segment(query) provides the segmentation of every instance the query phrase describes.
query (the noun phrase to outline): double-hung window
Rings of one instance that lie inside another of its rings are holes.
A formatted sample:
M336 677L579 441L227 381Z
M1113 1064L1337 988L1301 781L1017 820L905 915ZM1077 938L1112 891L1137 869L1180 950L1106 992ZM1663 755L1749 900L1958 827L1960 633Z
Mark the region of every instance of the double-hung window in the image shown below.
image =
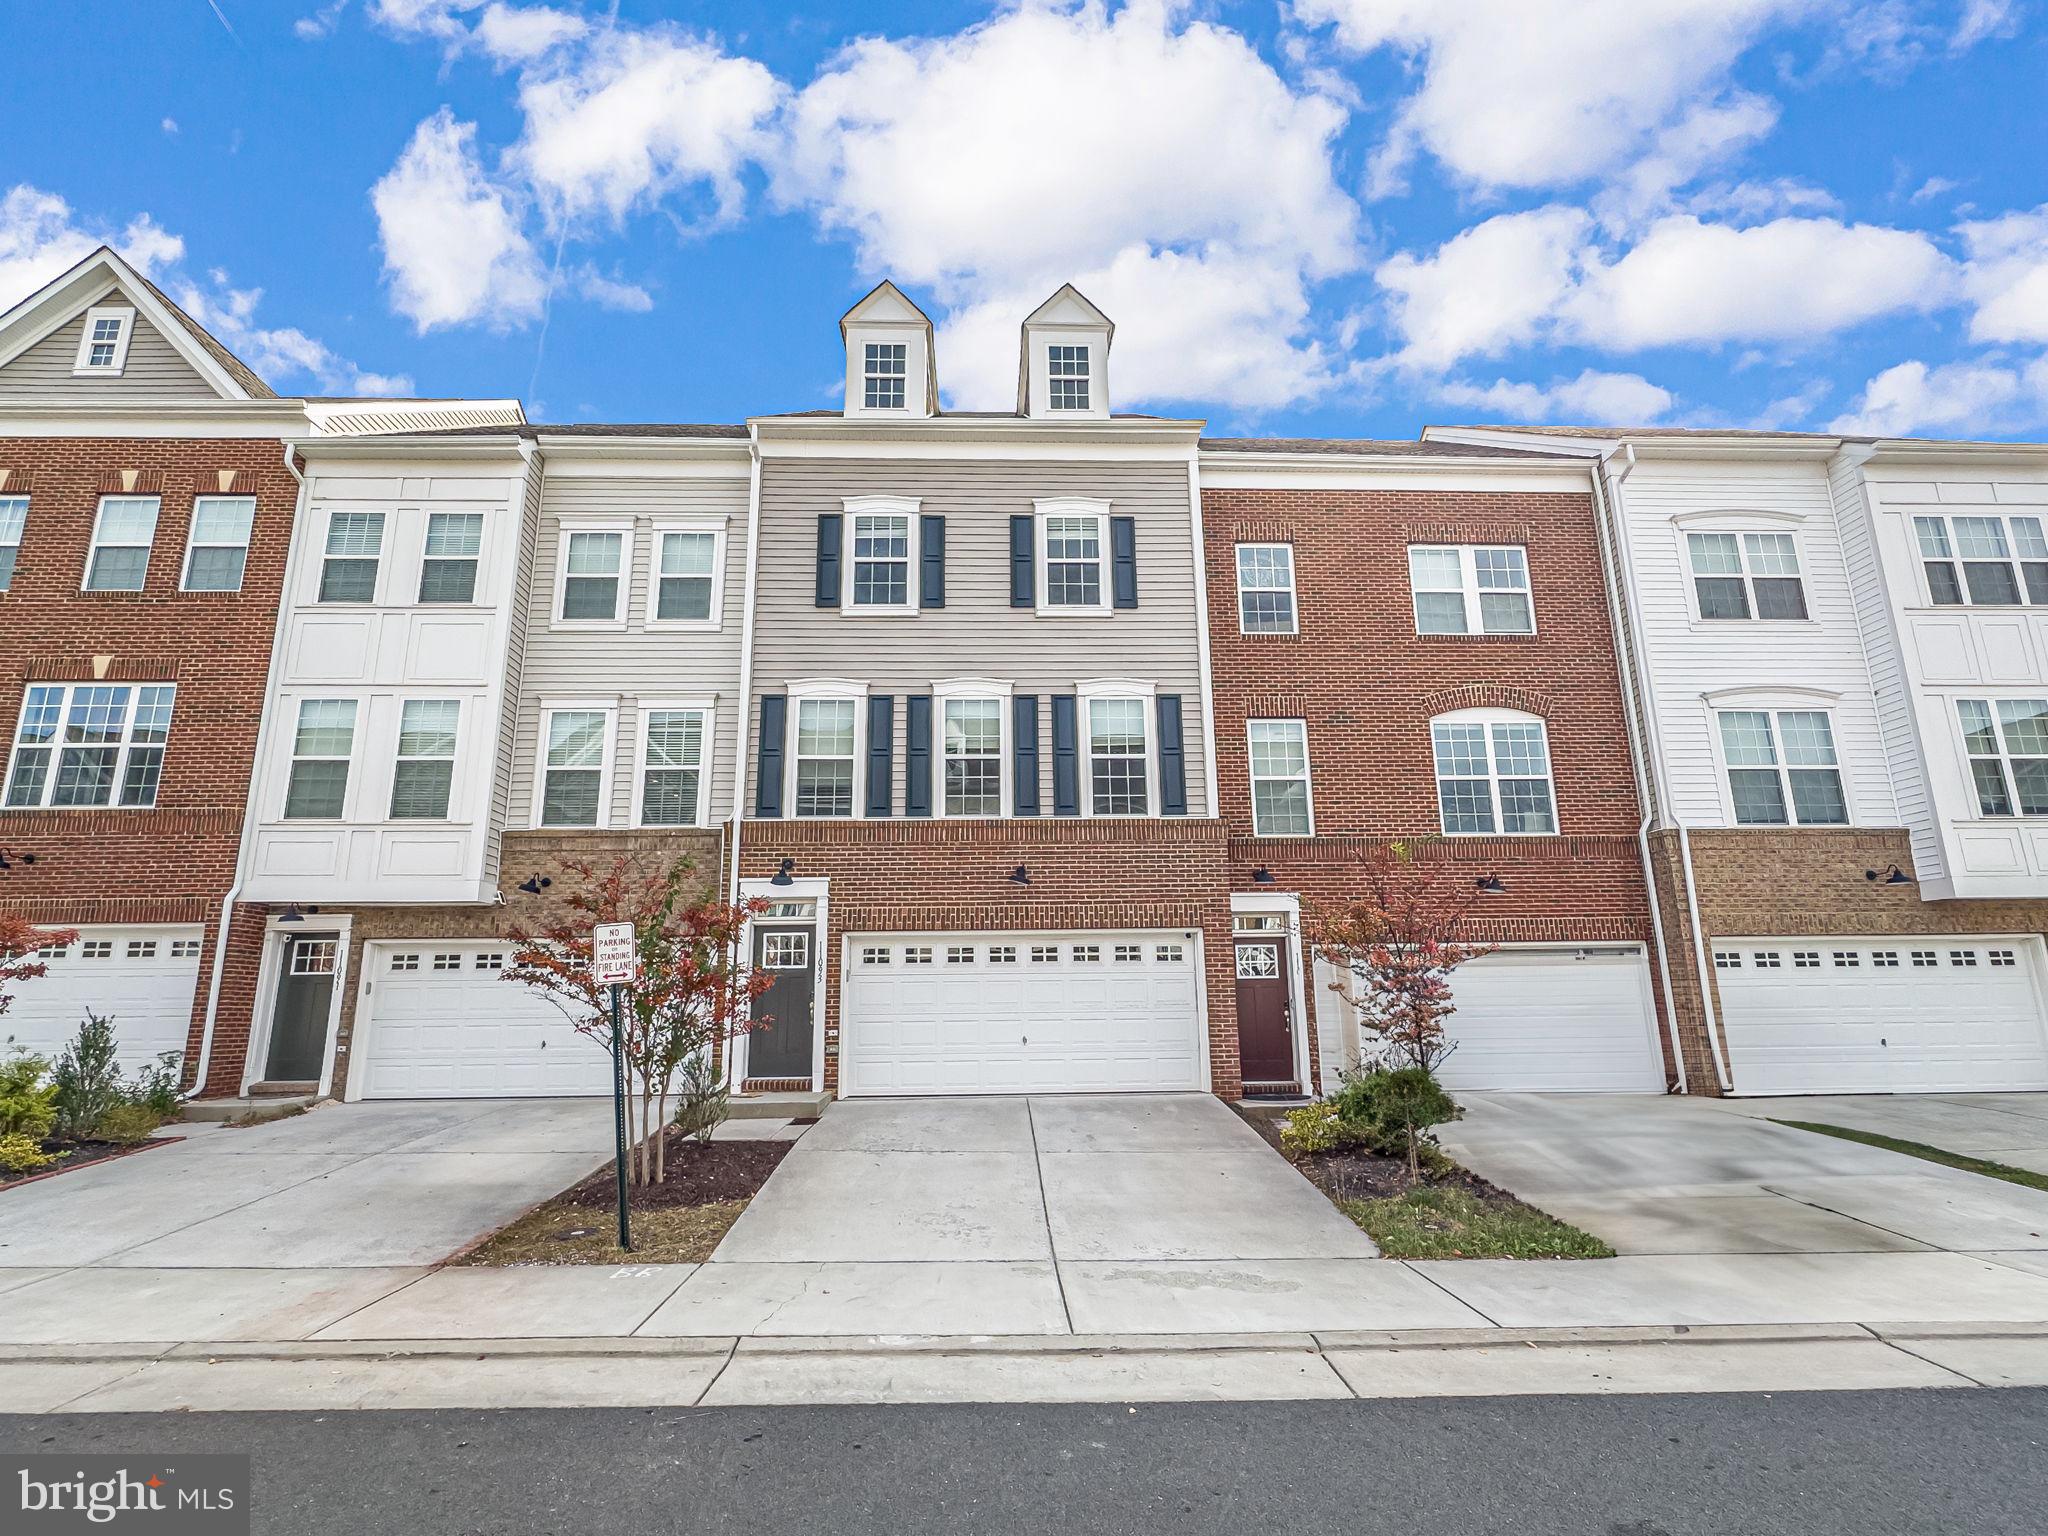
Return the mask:
M89 591L140 591L144 588L160 503L155 496L107 496L100 499L88 560L84 588Z
M1090 813L1099 816L1145 816L1150 811L1149 774L1148 700L1140 698L1093 697L1085 699L1088 770L1088 794Z
M369 603L375 600L386 516L380 512L335 512L329 514L318 598L321 603Z
M1236 547L1237 582L1241 633L1295 634L1297 625L1292 547L1286 544L1241 544Z
M710 529L664 529L657 533L653 622L711 626L719 621L719 567L723 535Z
M286 819L338 819L344 814L358 706L353 699L309 699L301 701L294 738L292 759L283 814Z
M1934 605L2048 605L2048 539L2040 516L1964 515L1914 516L1915 534L1931 601Z
M1090 374L1089 349L1086 345L1054 344L1047 348L1048 388L1048 409L1084 411L1090 409Z
M483 513L436 512L429 514L423 548L419 597L420 604L467 604L474 601L483 530Z
M24 532L29 503L27 497L0 497L0 593L8 590L11 585Z
M1781 533L1692 532L1685 536L1699 618L1703 620L1805 620L1808 614L1797 547L1792 535Z
M1107 611L1104 554L1107 519L1098 513L1046 513L1039 518L1041 611Z
M1526 553L1520 546L1420 545L1409 548L1409 565L1416 623L1418 634L1529 634L1535 631Z
M87 311L74 364L74 375L119 375L123 370L130 343L135 312L132 308L121 305L94 306Z
M850 817L854 815L859 702L852 698L803 698L797 700L797 726L792 768L794 814L798 817Z
M6 807L151 807L156 802L174 699L172 685L81 684L38 684L28 688L18 724L5 794Z
M449 809L460 706L457 700L408 700L402 706L390 811L391 819L446 820Z
M1822 709L1732 709L1718 711L1718 726L1734 818L1738 825L1841 825L1849 820L1829 715Z
M1981 814L1988 817L2048 816L2048 699L1967 699L1957 699L1957 709Z
M703 706L652 707L644 711L640 798L640 823L649 826L696 826L702 824L711 712Z
M256 502L250 497L200 497L195 500L182 587L187 591L236 592L242 588Z
M1248 722L1249 767L1254 833L1260 836L1309 836L1313 830L1305 721L1297 720L1253 720Z
M628 534L622 529L569 529L565 530L562 546L562 569L557 609L558 619L570 623L615 624L621 620Z
M907 343L865 343L864 348L863 382L864 386L863 404L867 409L904 409L907 396Z
M852 518L852 578L846 604L849 610L911 611L915 604L911 559L912 515L905 513L856 512Z
M544 826L598 826L603 824L610 717L606 710L591 708L559 708L544 712L542 722L542 776L537 823Z
M1004 814L1003 778L1005 701L997 698L944 698L942 703L942 814L951 817L996 817Z
M1558 830L1545 723L1536 717L1501 711L1465 711L1432 720L1432 742L1443 832L1452 835L1495 834L1553 834Z

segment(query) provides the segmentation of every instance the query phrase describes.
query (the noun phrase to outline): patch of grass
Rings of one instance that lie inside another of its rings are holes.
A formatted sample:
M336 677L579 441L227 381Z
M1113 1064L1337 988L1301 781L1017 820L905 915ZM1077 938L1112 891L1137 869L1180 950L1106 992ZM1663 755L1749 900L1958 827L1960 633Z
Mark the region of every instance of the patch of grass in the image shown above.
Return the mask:
M705 1261L749 1202L740 1200L692 1206L670 1206L631 1210L634 1251L626 1255L617 1246L613 1212L556 1198L537 1207L500 1230L455 1263L473 1266L515 1266L644 1263L691 1263Z
M1393 1196L1362 1200L1338 1200L1339 1208L1378 1244L1387 1258L1401 1259L1511 1258L1516 1259L1593 1259L1614 1257L1614 1250L1601 1240L1518 1201L1482 1199L1467 1190L1449 1185L1424 1185Z
M1897 1139L1879 1133L1822 1123L1773 1120L1773 1123L1888 1150L1946 1166L2038 1190L2048 1191L2048 1175L1942 1149L1925 1144Z

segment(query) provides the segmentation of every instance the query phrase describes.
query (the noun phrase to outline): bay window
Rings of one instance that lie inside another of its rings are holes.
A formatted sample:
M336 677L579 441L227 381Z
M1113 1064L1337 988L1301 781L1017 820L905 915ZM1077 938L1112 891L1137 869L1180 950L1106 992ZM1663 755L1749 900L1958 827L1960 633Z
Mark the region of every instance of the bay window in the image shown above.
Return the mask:
M1964 699L1957 699L1957 709L1980 812L1985 817L2048 816L2048 699Z

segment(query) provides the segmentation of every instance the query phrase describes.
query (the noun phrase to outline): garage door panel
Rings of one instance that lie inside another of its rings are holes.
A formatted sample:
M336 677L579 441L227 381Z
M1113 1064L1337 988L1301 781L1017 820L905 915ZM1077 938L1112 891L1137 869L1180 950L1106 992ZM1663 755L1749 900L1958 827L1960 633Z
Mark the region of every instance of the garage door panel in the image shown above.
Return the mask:
M88 926L79 929L80 938L48 961L46 975L21 982L8 1012L0 1017L0 1043L10 1037L32 1052L54 1059L71 1043L88 1010L114 1020L118 1064L132 1073L165 1051L185 1052L199 971L202 930L196 926L151 925L135 927Z
M1452 1089L1578 1092L1661 1092L1666 1086L1649 1003L1646 958L1637 950L1561 949L1536 951L1504 950L1458 968L1451 990L1457 1008L1447 1027L1456 1045L1439 1076Z

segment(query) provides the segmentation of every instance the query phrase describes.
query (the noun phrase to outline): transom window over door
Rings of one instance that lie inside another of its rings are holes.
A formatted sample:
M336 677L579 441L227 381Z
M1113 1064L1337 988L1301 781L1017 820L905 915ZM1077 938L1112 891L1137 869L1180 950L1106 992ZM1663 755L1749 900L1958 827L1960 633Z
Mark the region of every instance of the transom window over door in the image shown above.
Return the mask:
M1312 831L1309 774L1305 721L1296 720L1255 720L1248 722L1250 783L1252 793L1254 833L1261 836L1308 836Z
M1758 710L1720 710L1719 728L1735 820L1739 825L1840 825L1849 821L1829 715L1825 710Z
M2048 541L2041 516L1937 515L1913 517L1915 533L1932 604L1940 605L2048 605Z
M641 822L645 825L695 826L700 825L709 713L701 708L649 709L645 714L644 763L641 791Z
M242 586L255 509L255 499L243 497L202 497L195 500L183 586L188 591L237 592Z
M709 531L664 531L658 535L655 610L655 621L707 623L716 619L717 560L720 535Z
M1419 634L1530 634L1534 629L1529 576L1525 550L1516 546L1410 546L1410 574L1417 628Z
M947 816L1002 816L1003 702L998 699L947 699L943 701L943 814Z
M568 531L564 546L564 570L559 618L564 621L616 622L620 618L626 535L621 531L599 530Z
M1241 544L1236 547L1237 575L1241 633L1263 633L1294 634L1297 626L1292 547L1286 544Z
M905 513L858 513L853 516L852 583L847 606L854 608L907 610L911 607L910 515Z
M1790 534L1775 533L1689 532L1686 541L1699 615L1702 620L1804 620L1808 615L1796 543Z
M539 821L546 826L600 826L603 807L604 763L608 734L608 716L603 709L559 709L548 712L544 722L543 775Z
M1099 816L1141 816L1149 814L1148 773L1147 703L1144 699L1095 698L1087 700L1090 812Z
M353 700L302 700L294 738L293 754L283 815L288 819L335 819L343 816L358 704Z
M449 808L460 705L456 700L408 700L402 707L390 812L391 819L446 819Z
M797 708L796 749L794 759L794 814L799 817L851 817L854 813L857 701L853 699L800 699Z
M385 519L383 513L335 512L329 516L318 599L321 603L369 603L375 598Z
M1041 518L1042 561L1044 573L1043 606L1054 608L1099 609L1103 607L1103 518L1092 514L1057 514Z
M864 347L864 407L871 409L902 409L906 406L907 345L903 343L866 343Z
M160 502L157 497L110 496L101 498L96 518L84 585L89 591L141 591L144 587Z
M466 604L474 601L483 526L483 514L436 512L429 515L424 545L419 601L423 604Z
M1446 834L1553 834L1557 827L1546 727L1540 719L1501 712L1497 715L1478 713L1439 718L1431 723L1442 827Z
M2048 699L1958 699L1957 708L1981 814L1988 817L2048 816Z
M27 691L17 728L4 800L7 807L152 807L157 797L175 692L171 685L34 685Z

